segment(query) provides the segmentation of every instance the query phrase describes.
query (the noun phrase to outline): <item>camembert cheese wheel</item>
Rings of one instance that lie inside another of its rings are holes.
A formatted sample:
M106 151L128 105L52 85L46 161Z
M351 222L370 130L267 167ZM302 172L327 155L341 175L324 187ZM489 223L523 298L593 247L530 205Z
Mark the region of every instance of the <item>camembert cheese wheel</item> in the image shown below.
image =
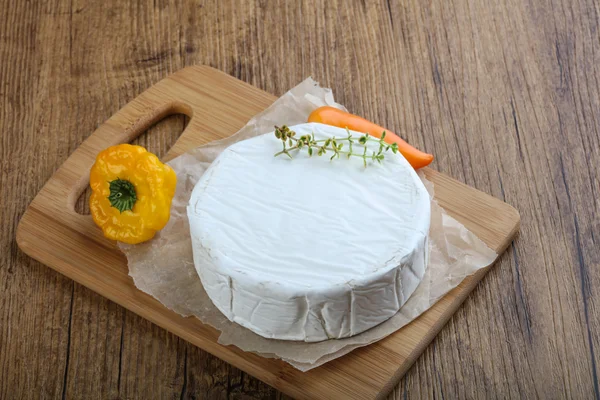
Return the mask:
M215 306L229 319L264 337L284 340L317 341L347 337L358 334L385 321L398 312L423 278L427 264L427 245L430 220L430 196L415 171L401 155L387 151L381 164L369 160L366 169L360 157L343 157L330 161L331 154L310 157L305 149L291 152L293 158L272 156L282 149L282 143L272 132L233 144L223 151L207 170L194 188L188 207L188 214L196 269L204 287ZM311 123L290 127L299 136L314 133L316 140L348 137L346 130L320 124ZM379 148L377 142L368 141L369 153ZM356 139L361 133L351 132Z

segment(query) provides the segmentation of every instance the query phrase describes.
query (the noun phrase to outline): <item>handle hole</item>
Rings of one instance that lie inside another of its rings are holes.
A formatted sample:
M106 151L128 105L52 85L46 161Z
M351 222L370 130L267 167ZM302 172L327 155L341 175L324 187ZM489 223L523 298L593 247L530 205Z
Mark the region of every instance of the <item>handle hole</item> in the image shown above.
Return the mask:
M187 115L180 113L176 113L167 116L160 120L129 143L142 146L149 151L155 154L162 159L176 142L189 123L190 119ZM88 200L91 194L91 190L88 184L80 195L75 204L74 210L81 215L90 215Z

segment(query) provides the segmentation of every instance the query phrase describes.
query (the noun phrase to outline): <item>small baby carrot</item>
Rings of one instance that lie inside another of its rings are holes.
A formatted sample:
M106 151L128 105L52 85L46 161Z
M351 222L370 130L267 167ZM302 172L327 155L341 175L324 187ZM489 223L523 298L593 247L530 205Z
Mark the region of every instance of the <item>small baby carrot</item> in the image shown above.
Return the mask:
M412 146L398 136L393 132L375 124L361 117L330 106L323 106L315 110L309 115L308 122L316 122L343 128L347 128L356 132L367 133L375 137L380 138L383 132L387 132L383 140L390 144L396 143L399 151L416 170L428 165L433 161L434 156L423 152Z

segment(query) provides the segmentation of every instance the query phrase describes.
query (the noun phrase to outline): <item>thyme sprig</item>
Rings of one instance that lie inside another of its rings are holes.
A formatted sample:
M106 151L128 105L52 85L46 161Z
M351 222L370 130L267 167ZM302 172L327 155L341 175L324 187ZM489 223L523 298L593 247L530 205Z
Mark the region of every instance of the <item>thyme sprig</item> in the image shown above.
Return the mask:
M283 149L273 156L287 155L290 159L292 156L291 151L307 149L308 155L312 157L315 152L319 157L331 153L330 161L343 155L349 159L354 156L363 159L363 163L366 168L368 159L380 163L385 159L384 152L391 150L395 155L398 151L398 147L397 143L389 144L384 141L386 134L384 130L379 139L367 134L362 135L356 139L346 127L347 137L336 138L336 137L320 140L316 140L314 134L297 137L295 132L291 130L285 124L281 127L275 126L275 136L282 141ZM368 151L367 142L376 142L380 144L377 152L373 151L371 155L367 155ZM363 150L359 152L354 152L355 142ZM345 142L348 144L348 151L343 150Z

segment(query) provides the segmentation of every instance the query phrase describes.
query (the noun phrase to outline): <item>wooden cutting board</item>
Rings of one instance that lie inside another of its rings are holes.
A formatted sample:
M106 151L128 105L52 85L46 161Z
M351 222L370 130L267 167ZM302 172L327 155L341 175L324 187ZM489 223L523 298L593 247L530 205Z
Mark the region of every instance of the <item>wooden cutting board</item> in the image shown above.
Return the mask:
M17 241L21 249L32 257L104 296L293 397L304 399L343 398L380 398L385 396L406 372L485 274L487 268L470 277L415 321L387 338L305 373L299 371L279 360L266 359L231 346L222 346L217 343L219 332L193 318L185 318L170 311L149 295L137 290L128 274L126 259L112 242L105 239L90 217L77 214L74 210L75 202L88 184L88 174L98 152L109 146L130 141L165 116L176 113L184 113L192 119L165 159L170 159L196 146L231 135L244 126L250 118L270 105L276 97L214 69L202 65L184 69L164 79L139 96L102 125L75 151L46 184L30 205L20 222L17 233ZM505 250L518 230L520 218L518 212L506 203L456 181L431 169L425 169L426 176L435 184L436 199L446 210L500 254Z

